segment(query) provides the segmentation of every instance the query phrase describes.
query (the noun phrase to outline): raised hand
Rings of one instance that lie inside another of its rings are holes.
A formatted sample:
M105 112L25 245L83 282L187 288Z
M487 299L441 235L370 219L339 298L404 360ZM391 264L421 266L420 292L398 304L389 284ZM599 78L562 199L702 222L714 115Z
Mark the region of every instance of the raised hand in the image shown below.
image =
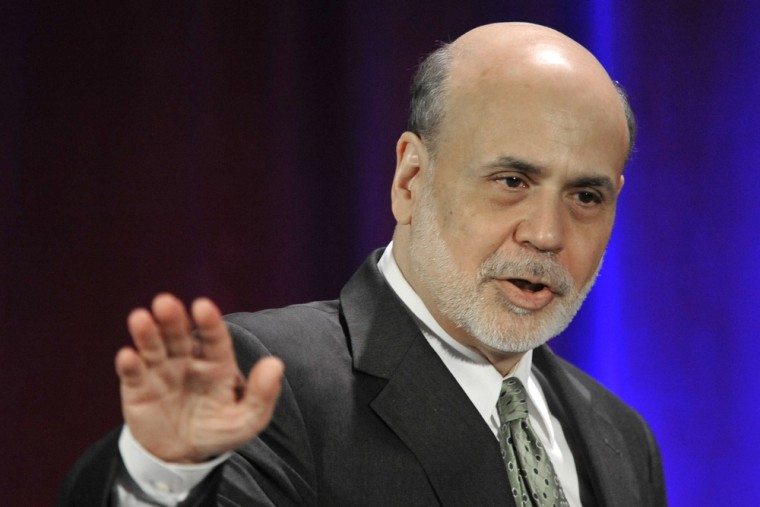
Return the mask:
M209 299L197 299L191 307L192 320L196 327L196 335L192 334L192 323L182 303L170 294L161 294L154 299L151 310L136 309L128 316L128 327L136 348L124 347L116 356L116 369L121 381L122 412L130 430L140 444L158 458L174 463L197 463L238 447L258 435L269 423L280 392L283 364L279 359L270 357L262 359L254 366L246 383L237 366L229 333L216 306Z

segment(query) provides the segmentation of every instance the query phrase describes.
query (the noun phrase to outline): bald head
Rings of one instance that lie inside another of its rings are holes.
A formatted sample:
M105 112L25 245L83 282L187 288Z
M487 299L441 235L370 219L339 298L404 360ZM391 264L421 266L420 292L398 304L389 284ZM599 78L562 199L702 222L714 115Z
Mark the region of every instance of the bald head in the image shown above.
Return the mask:
M478 27L464 34L450 45L458 57L456 61L456 67L487 69L491 67L499 68L514 67L519 71L523 64L530 63L540 66L581 66L588 70L592 70L606 77L606 73L594 56L579 44L561 33L547 27L526 23L498 23Z
M468 32L452 43L444 45L425 59L419 67L412 84L408 130L418 135L427 145L433 156L437 152L440 130L445 116L451 109L451 102L463 97L477 97L480 93L484 101L493 99L481 93L484 88L501 87L500 94L527 89L548 92L548 87L553 87L552 93L565 95L568 99L593 98L599 108L613 115L617 113L624 121L627 137L626 156L631 152L635 137L635 120L624 91L610 79L605 70L592 54L581 45L557 31L542 26L526 23L499 23L478 27Z

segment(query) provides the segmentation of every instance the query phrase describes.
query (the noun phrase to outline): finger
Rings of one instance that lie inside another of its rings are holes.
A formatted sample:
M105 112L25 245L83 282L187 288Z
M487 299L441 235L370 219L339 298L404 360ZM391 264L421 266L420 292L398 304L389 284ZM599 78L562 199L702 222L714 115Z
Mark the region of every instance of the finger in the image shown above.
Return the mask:
M269 424L281 391L284 365L280 359L271 356L263 358L257 362L251 370L242 402L251 408L252 424L256 433L260 432Z
M145 309L141 308L132 311L129 315L127 321L128 329L138 352L142 359L149 364L155 364L165 360L167 356L167 351L158 327L151 313Z
M145 365L140 356L133 348L125 347L117 352L115 359L115 365L117 373L123 385L129 387L138 387L142 382L146 369Z
M206 298L199 298L193 302L191 309L192 316L197 328L197 334L200 341L200 354L203 358L214 361L234 360L234 353L230 336L226 325L222 319L221 312L213 302Z
M153 301L152 310L159 327L161 336L163 337L168 356L172 357L183 356L187 356L191 354L194 346L194 340L191 333L191 326L190 321L184 306L177 298L170 294L164 293L156 296Z

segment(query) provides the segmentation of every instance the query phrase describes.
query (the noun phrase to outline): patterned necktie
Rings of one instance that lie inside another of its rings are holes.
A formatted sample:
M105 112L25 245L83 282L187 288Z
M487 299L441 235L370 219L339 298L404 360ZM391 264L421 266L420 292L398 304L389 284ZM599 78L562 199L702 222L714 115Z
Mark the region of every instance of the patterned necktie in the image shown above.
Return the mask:
M512 377L504 379L497 407L501 422L499 433L500 447L517 507L567 507L568 504L561 486L543 445L537 437L529 422L525 390L519 379Z

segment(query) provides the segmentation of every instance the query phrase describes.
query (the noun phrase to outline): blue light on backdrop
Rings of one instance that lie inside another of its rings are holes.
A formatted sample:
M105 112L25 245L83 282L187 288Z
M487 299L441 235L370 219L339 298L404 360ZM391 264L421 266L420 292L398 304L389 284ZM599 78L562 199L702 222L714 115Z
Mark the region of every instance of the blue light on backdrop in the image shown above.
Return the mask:
M758 70L760 5L741 3L644 2L635 6L625 2L595 1L593 7L591 34L586 44L629 91L640 125L638 148L628 168L615 231L599 284L580 318L560 340L562 351L637 408L651 423L662 447L670 500L673 505L756 505L756 501L726 499L727 487L712 480L720 472L728 476L730 491L760 497L758 454L760 450L760 390L755 357L760 353L760 311L754 295L760 285L760 241L757 237L760 220L757 167L760 154L760 74Z

